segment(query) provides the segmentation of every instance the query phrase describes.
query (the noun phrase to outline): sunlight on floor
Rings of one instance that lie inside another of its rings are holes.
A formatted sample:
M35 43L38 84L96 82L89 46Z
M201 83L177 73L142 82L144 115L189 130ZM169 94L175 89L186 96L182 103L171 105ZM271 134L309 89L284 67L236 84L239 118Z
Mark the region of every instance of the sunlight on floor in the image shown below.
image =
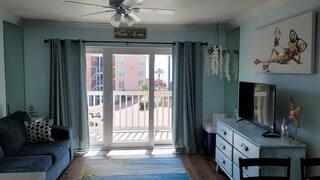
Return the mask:
M171 156L175 154L175 149L171 146L167 146L163 147L159 146L161 147L156 147L152 149L130 149L112 150L108 151L95 149L91 149L85 156L86 157L90 157L105 156L109 158L118 157L116 158L123 157L129 157L136 158L148 156L150 157L157 156Z
M109 151L106 155L108 157L130 156L130 157L135 156L133 157L142 156L148 155L148 150L113 150Z

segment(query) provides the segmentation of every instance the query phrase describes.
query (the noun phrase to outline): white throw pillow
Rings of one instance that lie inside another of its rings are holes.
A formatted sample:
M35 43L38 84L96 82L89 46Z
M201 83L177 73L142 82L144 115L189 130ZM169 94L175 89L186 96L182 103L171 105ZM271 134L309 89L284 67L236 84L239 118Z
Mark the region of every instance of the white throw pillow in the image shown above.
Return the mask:
M27 142L30 143L50 142L54 141L54 140L51 135L53 120L49 119L44 119L46 120L38 121L34 121L24 122L25 127L27 136Z

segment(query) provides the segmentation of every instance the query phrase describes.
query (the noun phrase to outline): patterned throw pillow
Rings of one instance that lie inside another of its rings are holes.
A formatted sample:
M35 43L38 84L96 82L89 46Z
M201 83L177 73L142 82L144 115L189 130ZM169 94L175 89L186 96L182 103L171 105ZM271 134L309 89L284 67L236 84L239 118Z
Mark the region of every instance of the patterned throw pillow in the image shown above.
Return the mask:
M49 119L44 119L46 120L25 122L25 127L27 135L27 141L30 143L49 142L54 141L54 140L51 136L52 127L53 123L53 120Z

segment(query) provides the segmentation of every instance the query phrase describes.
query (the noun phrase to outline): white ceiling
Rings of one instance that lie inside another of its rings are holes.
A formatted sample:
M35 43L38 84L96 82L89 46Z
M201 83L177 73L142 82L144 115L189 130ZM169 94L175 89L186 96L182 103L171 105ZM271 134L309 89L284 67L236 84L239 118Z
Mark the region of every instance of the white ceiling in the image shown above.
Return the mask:
M176 10L176 15L172 16L149 14L142 14L138 15L142 18L141 24L189 25L192 24L210 24L215 23L228 22L232 20L243 16L249 12L253 11L272 3L279 1L280 0L145 0L137 7L167 8ZM96 15L86 17L82 17L79 15L104 10L101 8L67 3L62 0L0 0L0 8L5 10L12 14L24 19L35 19L68 22L104 23L108 22L113 13ZM108 0L80 0L78 1L108 5Z

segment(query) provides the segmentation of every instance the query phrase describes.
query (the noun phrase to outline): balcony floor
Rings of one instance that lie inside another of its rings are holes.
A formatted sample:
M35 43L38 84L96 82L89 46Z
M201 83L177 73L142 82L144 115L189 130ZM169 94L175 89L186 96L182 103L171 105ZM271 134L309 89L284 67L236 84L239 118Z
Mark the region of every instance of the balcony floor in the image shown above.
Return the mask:
M114 131L113 134L113 142L116 143L127 143L146 142L148 139L148 132L144 130L124 130L120 131ZM170 130L158 130L156 131L155 132L155 143L158 144L172 144L172 131ZM101 130L101 132L97 131L90 131L90 144L93 145L102 145L103 143L103 135Z

